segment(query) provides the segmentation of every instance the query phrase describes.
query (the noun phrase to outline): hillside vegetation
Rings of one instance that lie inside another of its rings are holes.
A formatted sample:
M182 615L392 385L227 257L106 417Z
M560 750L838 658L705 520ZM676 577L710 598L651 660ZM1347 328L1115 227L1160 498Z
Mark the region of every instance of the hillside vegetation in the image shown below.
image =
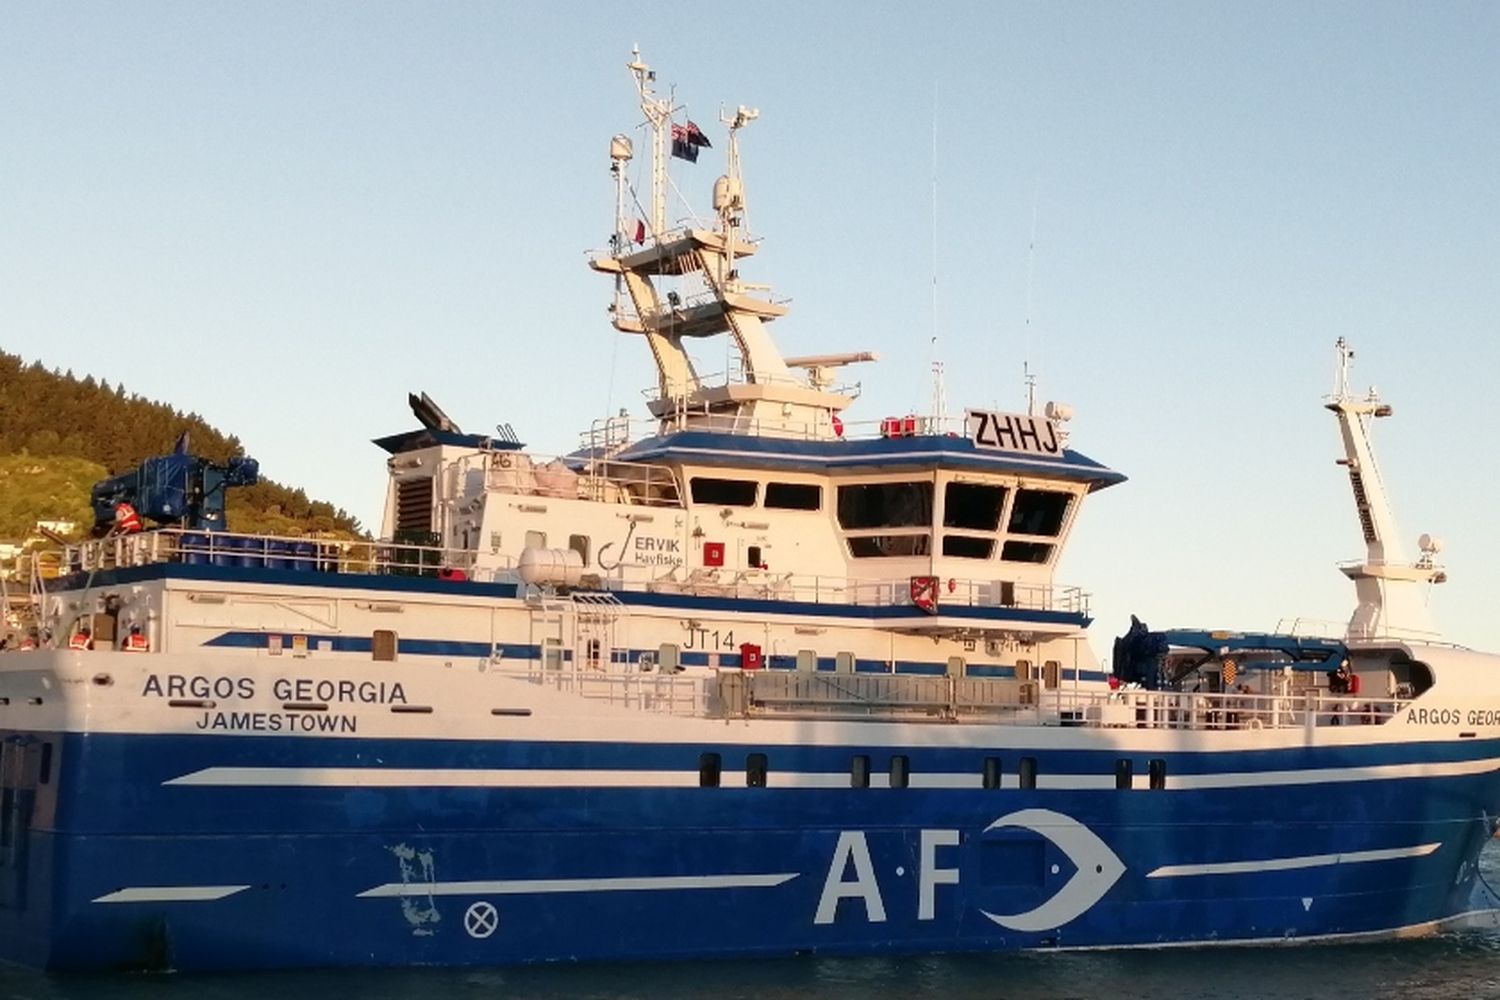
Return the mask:
M72 520L85 532L93 525L88 492L97 480L134 468L147 457L169 453L182 431L189 431L192 452L220 463L244 452L239 440L207 424L201 417L127 392L124 386L47 369L39 362L27 365L20 357L0 352L0 539L24 537L38 520ZM303 491L263 479L255 486L229 490L226 515L231 531L294 535L320 533L353 536L363 533L354 517L326 502L311 500Z

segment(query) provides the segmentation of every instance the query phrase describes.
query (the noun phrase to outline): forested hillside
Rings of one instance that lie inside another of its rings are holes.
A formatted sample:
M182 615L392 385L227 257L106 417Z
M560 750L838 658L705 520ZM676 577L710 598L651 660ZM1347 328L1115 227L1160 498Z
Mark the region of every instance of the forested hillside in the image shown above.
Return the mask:
M21 358L0 351L0 539L16 539L26 534L38 519L75 520L85 532L92 523L87 490L97 479L133 468L146 457L169 453L182 431L189 431L192 452L218 462L244 452L238 439L209 426L198 414L185 414L166 404L128 393L124 386L46 369L40 362L26 365ZM229 490L227 516L231 531L284 534L331 533L354 535L362 530L355 518L328 503L310 500L304 492L263 479L257 486Z

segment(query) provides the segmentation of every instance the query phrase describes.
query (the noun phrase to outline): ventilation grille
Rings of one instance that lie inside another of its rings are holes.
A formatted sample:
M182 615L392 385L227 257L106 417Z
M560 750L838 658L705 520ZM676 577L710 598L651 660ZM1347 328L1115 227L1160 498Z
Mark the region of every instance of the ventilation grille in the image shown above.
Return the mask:
M429 532L432 528L433 480L429 477L399 480L396 485L396 532Z

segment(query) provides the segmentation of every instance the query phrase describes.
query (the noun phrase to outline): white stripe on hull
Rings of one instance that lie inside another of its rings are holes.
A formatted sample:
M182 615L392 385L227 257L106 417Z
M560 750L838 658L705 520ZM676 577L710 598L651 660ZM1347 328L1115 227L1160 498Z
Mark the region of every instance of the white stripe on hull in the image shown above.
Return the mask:
M1293 870L1347 864L1374 862L1426 856L1439 848L1441 843L1430 843L1411 847L1245 861L1163 866L1148 873L1146 878L1160 878L1209 875L1256 873Z
M208 767L167 780L164 785L250 787L537 788L687 788L699 785L699 772L676 770L565 769L439 769L354 767L225 767ZM1196 790L1264 787L1460 776L1500 771L1500 757L1468 761L1375 765L1335 768L1167 775L1166 790ZM786 772L772 770L767 780L771 788L831 789L851 787L848 772ZM1037 775L1037 788L1045 790L1106 790L1116 787L1114 774L1044 774ZM911 788L942 789L976 789L983 786L978 772L914 772L908 777ZM720 777L723 787L745 787L745 772L725 770ZM881 772L870 775L871 788L889 788L889 777ZM1003 775L1002 788L1019 788L1017 775ZM1147 776L1135 775L1133 787L1146 788Z
M618 877L434 882L413 881L383 884L359 893L358 898L428 896L559 894L593 892L662 891L776 887L797 878L799 873L770 873L764 874L692 876Z
M220 900L252 888L248 885L206 885L202 886L148 886L123 888L96 898L91 902L98 903L194 902L204 902Z

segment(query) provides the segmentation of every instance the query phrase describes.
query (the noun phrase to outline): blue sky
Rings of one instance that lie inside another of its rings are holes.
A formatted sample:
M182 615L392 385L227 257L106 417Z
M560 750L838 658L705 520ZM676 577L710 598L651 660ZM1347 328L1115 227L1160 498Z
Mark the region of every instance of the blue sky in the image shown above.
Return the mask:
M652 375L644 348L607 327L608 281L584 267L612 224L607 140L640 120L625 65L634 42L706 128L722 103L762 109L743 141L752 227L767 240L746 272L793 301L774 331L787 353L878 349L851 420L923 408L928 397L934 105L938 130L938 325L951 405L1022 406L1021 362L1040 368L1042 395L1074 404L1073 445L1132 477L1088 505L1058 578L1091 589L1103 639L1136 611L1153 624L1269 628L1284 616L1344 619L1353 593L1332 564L1363 554L1332 419L1319 404L1331 381L1334 338L1355 342L1359 384L1378 383L1399 414L1379 427L1378 445L1405 535L1443 534L1452 580L1434 594L1435 616L1457 641L1500 649L1499 532L1491 500L1500 431L1491 391L1500 351L1500 5L1476 3L782 4L683 7L606 4L20 3L0 6L0 347L171 401L240 436L268 473L376 522L384 458L367 440L411 425L404 393L425 388L469 430L508 421L538 451L567 451L592 419L639 400ZM673 173L703 212L723 144ZM1028 333L1027 266L1033 210L1037 231Z

